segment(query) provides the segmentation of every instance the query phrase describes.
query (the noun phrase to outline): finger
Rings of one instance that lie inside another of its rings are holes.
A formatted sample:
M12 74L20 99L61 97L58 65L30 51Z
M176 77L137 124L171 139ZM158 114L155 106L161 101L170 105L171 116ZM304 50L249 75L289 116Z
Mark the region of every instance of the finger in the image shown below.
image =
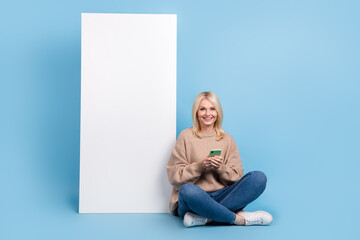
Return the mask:
M211 162L209 162L204 165L208 167L212 166Z
M222 163L222 160L216 159L215 159L211 162Z
M212 162L211 164L216 167L219 167L220 165L220 164Z

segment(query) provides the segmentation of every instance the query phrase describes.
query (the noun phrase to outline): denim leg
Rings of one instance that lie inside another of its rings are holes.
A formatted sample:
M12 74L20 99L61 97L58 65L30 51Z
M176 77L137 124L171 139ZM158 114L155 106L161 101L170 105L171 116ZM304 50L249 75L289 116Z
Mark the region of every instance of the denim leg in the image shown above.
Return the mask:
M267 179L264 173L260 171L252 171L243 176L239 181L228 187L220 190L216 192L212 193L214 200L218 202L222 205L228 209L232 211L237 211L243 208L247 205L252 202L260 196L263 192L265 190Z
M235 220L236 214L219 203L209 196L210 195L198 186L193 184L185 184L179 189L178 196L178 210L179 216L183 219L186 212L191 211L199 215L207 218L217 222L224 222L232 224Z

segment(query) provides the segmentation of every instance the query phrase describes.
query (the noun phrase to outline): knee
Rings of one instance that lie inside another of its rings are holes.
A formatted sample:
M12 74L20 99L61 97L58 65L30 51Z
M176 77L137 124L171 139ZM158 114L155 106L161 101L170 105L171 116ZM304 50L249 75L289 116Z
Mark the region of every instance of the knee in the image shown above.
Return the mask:
M258 188L260 188L265 189L267 181L267 177L266 176L263 172L259 171L253 171L252 173L251 171L252 181Z
M195 195L199 193L199 188L201 188L196 185L192 184L184 184L184 185L180 187L178 194L182 196L183 197L187 198Z

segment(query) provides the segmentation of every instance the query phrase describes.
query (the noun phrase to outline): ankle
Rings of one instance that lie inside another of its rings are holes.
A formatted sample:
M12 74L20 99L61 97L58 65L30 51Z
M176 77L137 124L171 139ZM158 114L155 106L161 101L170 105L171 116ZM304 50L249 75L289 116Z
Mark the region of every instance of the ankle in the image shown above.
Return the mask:
M245 224L245 218L243 216L236 214L236 218L234 222L235 225L240 225L244 226Z

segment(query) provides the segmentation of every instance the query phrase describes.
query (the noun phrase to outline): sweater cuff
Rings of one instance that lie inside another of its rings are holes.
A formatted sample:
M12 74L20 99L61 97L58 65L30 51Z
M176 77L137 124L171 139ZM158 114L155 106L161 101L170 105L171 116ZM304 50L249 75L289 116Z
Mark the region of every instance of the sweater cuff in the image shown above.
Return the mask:
M216 169L216 171L219 175L228 171L229 169L230 168L226 165L222 165L220 168Z
M197 161L197 162L192 163L192 167L194 171L201 173L202 173L204 169L201 164L201 161Z

